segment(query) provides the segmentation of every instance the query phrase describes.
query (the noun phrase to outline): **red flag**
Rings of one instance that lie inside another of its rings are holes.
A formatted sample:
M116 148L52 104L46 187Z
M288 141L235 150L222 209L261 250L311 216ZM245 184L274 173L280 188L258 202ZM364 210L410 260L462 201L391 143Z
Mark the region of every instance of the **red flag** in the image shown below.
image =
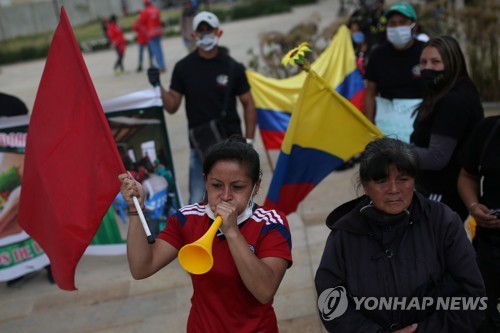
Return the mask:
M76 290L74 280L76 267L81 257L97 231L102 220L119 190L120 184L117 176L124 171L123 163L118 152L106 118L80 51L64 8L61 8L60 20L53 37L37 94L29 124L19 212L19 222L22 228L41 245L49 258L54 278L60 288L66 290Z

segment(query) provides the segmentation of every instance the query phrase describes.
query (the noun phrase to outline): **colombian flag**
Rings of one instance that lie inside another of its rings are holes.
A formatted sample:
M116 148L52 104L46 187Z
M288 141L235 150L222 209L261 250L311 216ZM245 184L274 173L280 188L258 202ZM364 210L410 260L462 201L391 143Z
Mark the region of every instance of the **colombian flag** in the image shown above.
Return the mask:
M265 204L282 211L286 214L296 211L298 205L315 186L331 172L335 170L354 155L363 151L366 145L374 139L383 135L352 103L331 88L330 84L311 69L307 76L295 107L282 145Z
M256 104L259 129L266 149L280 149L289 123L291 114L305 81L307 75L304 71L295 76L285 79L278 79L268 78L250 70L246 70L251 88L251 92ZM332 88L348 100L359 110L363 110L364 93L365 88L362 76L357 67L349 29L343 24L334 37L331 43L312 65L312 70L319 74Z

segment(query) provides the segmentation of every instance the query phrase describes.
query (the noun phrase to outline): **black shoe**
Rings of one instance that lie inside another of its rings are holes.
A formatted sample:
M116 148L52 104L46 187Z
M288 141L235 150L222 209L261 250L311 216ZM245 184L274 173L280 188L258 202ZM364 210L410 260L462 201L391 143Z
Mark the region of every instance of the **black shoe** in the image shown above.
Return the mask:
M136 71L137 72L142 72L142 67L138 67Z

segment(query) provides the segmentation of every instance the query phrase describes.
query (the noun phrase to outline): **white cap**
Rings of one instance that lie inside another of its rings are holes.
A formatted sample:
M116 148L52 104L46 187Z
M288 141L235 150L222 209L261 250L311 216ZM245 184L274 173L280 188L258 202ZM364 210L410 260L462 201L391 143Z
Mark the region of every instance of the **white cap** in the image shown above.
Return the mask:
M209 25L214 29L219 27L219 21L216 15L210 12L206 11L202 11L195 16L193 20L193 29L195 32L201 22L205 22Z

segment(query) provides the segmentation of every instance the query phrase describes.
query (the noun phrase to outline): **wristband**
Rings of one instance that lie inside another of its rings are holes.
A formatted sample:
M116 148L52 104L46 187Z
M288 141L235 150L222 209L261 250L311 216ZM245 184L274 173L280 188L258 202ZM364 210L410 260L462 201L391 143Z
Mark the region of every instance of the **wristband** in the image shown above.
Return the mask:
M139 215L137 210L129 210L129 215L137 216ZM142 210L144 210L144 207L141 207Z
M246 143L252 145L253 145L254 141L253 139L247 138L246 139Z

